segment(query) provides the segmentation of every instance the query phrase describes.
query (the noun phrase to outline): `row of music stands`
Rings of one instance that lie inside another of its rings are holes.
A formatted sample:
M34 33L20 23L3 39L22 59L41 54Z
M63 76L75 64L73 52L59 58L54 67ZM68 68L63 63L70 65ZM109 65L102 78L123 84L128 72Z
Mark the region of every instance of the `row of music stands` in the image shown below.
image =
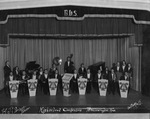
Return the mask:
M63 95L68 97L69 95L70 97L69 90L70 80L72 79L73 75L71 74L65 73L62 79L63 93ZM121 98L127 98L128 91L129 85L129 81L121 80L119 82L119 86L120 90ZM11 98L17 98L19 85L19 81L9 81L9 86ZM104 79L99 79L98 82L100 96L106 96L107 89L108 85L108 80ZM48 80L49 88L50 95L55 96L57 91L58 81L58 79L50 79ZM30 80L26 81L28 82L28 86L29 94L30 96L34 96L36 95L37 81L37 80L30 79ZM86 91L87 81L87 79L83 78L79 78L78 81L79 95L85 95Z

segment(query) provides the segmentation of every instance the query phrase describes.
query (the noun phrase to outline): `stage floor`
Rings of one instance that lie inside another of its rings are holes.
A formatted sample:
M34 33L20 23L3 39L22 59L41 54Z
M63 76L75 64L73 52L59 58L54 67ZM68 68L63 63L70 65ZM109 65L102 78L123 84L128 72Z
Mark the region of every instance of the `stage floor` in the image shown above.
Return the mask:
M116 93L115 95L111 94L107 94L107 96L105 97L100 96L96 91L92 90L93 91L89 94L83 95L82 96L76 93L74 95L72 92L70 97L66 97L58 90L56 96L45 95L41 92L37 92L37 96L33 97L29 97L28 95L23 95L19 94L17 99L11 99L8 95L6 96L3 90L0 93L0 105L1 107L14 106L32 106L36 107L45 106L52 106L61 107L65 106L74 107L122 107L126 108L131 107L135 107L139 105L139 103L143 105L147 110L147 111L141 111L142 113L145 112L150 112L150 97L148 97L144 96L138 92L133 90L130 90L130 91L127 98L121 98L119 94Z

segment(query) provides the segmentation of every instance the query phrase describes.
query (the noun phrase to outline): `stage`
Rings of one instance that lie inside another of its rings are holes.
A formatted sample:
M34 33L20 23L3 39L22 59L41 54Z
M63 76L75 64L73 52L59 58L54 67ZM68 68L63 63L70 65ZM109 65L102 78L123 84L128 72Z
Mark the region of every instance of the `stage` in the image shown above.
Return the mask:
M111 94L107 94L106 98L101 96L94 90L92 90L91 94L82 95L82 96L77 94L77 93L72 94L72 92L70 97L64 97L60 90L58 90L56 96L44 95L42 92L38 91L36 97L29 97L27 93L27 95L23 95L19 93L18 98L14 99L11 99L9 95L5 95L4 91L0 91L0 113L145 113L150 112L150 101L149 103L150 97L143 96L143 95L136 91L132 90L131 89L128 95L128 98L120 98L120 95L116 93L115 95ZM24 111L21 110L26 110Z

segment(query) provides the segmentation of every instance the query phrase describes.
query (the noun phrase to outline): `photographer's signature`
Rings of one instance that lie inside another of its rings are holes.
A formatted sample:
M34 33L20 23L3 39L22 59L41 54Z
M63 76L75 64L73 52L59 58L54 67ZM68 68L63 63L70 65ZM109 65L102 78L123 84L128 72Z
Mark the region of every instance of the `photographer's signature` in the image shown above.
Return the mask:
M26 112L31 108L29 107L24 106L22 107L9 107L1 109L1 113L4 114L22 114Z
M128 110L133 109L137 109L138 107L142 105L142 103L140 99L139 101L134 103L130 104L131 105L127 107Z

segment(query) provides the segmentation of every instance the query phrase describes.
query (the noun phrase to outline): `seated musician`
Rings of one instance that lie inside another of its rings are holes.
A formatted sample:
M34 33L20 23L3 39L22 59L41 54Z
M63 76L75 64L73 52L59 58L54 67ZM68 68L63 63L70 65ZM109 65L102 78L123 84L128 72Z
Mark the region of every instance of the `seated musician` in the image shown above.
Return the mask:
M27 80L29 80L29 76L27 75L25 69L24 71L23 69L22 74L20 78L20 86L19 87L21 88L23 96L25 94L27 94L28 90Z
M50 77L55 74L55 71L58 70L55 64L52 64L52 68L50 68L49 73L49 75Z
M13 74L16 80L19 80L20 78L20 71L18 66L17 66L13 68Z
M91 85L93 80L93 75L91 73L89 68L88 67L87 72L85 76L86 79L87 77L87 85L86 92L89 93L91 92L91 87L92 89Z
M72 93L78 93L78 80L79 76L76 69L75 68L73 75L73 76L70 83L71 83L71 87Z
M78 71L78 73L80 77L84 77L86 75L86 71L87 73L85 66L84 68L84 63L81 63L81 65Z
M103 79L102 69L99 69L97 73L93 82L93 87L97 92L99 88L98 87L98 81L99 79Z
M128 93L129 93L131 85L130 87L130 77L128 73L129 72L125 72L125 73L121 78L121 80L124 80L129 81Z
M47 95L49 91L48 80L50 78L48 74L48 70L46 69L45 69L43 74L40 78L41 82L42 82L42 86L43 92L46 96Z
M62 92L62 78L58 71L59 70L55 70L55 73L49 77L52 79L53 78L58 79L58 86Z
M121 77L121 81L122 80L130 81L130 76L129 78L128 72L124 72L126 73Z

